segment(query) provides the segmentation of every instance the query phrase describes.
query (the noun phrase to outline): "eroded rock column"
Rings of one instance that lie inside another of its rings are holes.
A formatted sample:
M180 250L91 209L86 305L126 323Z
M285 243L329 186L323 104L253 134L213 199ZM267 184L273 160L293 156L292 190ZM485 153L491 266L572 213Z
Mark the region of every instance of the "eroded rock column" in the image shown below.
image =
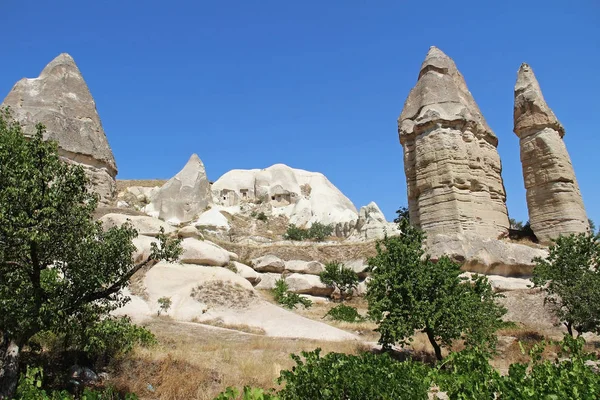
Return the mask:
M408 96L398 122L399 137L404 151L404 164L407 181L410 218L412 223L422 229L431 237L437 234L451 235L455 234L472 233L483 237L496 238L506 233L509 225L505 201L506 197L501 174L501 162L496 148L498 143L497 138L483 117L455 63L439 49L431 47L421 67L417 83Z
M563 139L565 132L563 127L546 103L537 80L530 66L523 63L519 70L514 93L515 97L514 110L514 131L520 139L520 155L522 164L531 228L541 242L548 242L562 234L579 233L589 231L589 225L583 202L572 164Z

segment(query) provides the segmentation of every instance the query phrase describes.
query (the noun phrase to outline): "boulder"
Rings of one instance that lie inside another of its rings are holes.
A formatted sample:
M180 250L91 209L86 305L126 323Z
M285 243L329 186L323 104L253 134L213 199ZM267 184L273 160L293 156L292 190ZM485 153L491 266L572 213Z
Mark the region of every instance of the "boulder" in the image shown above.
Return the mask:
M256 285L261 281L261 274L257 273L254 269L246 265L236 261L231 262L235 267L237 272L236 273L244 278L250 282L251 284Z
M210 192L210 184L207 178L205 168L199 157L194 153L181 171L163 185L153 197L150 203L143 210L150 215L161 218L173 224L178 224L191 221L206 209L211 204L212 200Z
M364 279L366 278L368 274L367 270L369 267L368 263L365 260L361 259L358 259L354 260L345 261L344 266L353 270L358 275L360 279Z
M499 292L511 291L516 290L525 290L533 287L533 283L531 280L524 278L519 278L509 277L494 275L486 275L487 278L494 291ZM473 273L469 272L465 272L460 275L466 277L470 279L473 277Z
M318 275L325 269L325 266L321 263L317 261L309 261L293 260L285 261L285 270L294 273Z
M484 238L474 234L466 234L462 235L435 235L427 240L427 250L434 261L443 255L447 255L463 265L462 270L490 275L498 275L508 277L522 277L531 276L535 264L532 260L537 257L547 258L548 253L545 249L493 239Z
M421 67L416 85L409 93L398 121L398 131L404 154L404 164L408 193L408 203L411 223L426 232L428 236L473 233L483 237L495 239L508 233L509 221L505 202L506 196L501 174L502 166L497 150L498 140L481 113L462 76L453 61L437 47L431 47Z
M282 278L281 274L273 273L260 273L259 276L260 281L256 284L255 288L257 289L266 290L270 290L275 288L275 282L280 279Z
M177 235L178 237L183 239L186 238L192 238L196 239L203 240L203 237L196 227L192 226L186 226L178 230Z
M328 296L333 293L334 289L323 284L318 276L294 273L285 278L285 280L288 285L289 291L300 294L307 294L317 296Z
M110 213L101 217L100 220L103 224L104 229L108 229L115 226L120 226L127 222L131 224L138 232L138 234L142 235L156 237L160 232L160 228L163 228L166 234L170 234L175 233L176 229L161 220L147 216L139 216Z
M100 205L110 205L114 199L116 188L115 178L117 169L114 157L98 115L95 102L81 73L71 56L63 52L45 67L38 78L30 79L24 78L17 82L0 106L10 106L15 119L20 122L26 135L31 136L36 133L36 124L41 123L45 125L44 139L58 142L60 156L68 162L81 165L90 180L92 190L100 195Z
M217 208L213 208L202 213L197 220L193 222L193 225L206 229L215 230L221 229L225 230L229 230L230 227L227 219Z
M255 271L262 272L269 272L282 273L285 268L285 262L279 258L273 255L266 255L252 260L251 264Z
M146 260L150 257L152 250L152 243L158 243L157 239L153 237L141 235L139 235L133 239L133 244L135 245L136 249L133 255L133 259L135 264L142 262Z
M315 296L305 294L301 294L300 297L310 300L313 304L326 304L330 302L330 300L329 299L325 297Z
M520 139L520 150L526 193L530 225L536 236L542 242L549 243L561 235L588 232L590 227L572 163L563 140L565 130L545 101L538 82L530 66L523 63L519 70L515 88L514 117L514 131Z
M353 292L358 296L365 296L367 293L367 285L370 279L368 276L367 278L360 282L359 283L357 286L356 290Z
M181 245L183 249L183 252L180 259L182 263L210 266L226 266L230 261L229 255L227 251L207 241L202 241L192 238L187 238L182 240Z

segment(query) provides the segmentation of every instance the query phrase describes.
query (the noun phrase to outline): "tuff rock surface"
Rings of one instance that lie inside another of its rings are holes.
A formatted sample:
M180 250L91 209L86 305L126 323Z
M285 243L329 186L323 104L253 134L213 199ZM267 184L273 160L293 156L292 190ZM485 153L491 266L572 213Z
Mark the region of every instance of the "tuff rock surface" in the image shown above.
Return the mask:
M501 174L502 167L497 149L498 139L486 122L453 60L436 47L431 47L421 67L417 83L409 94L398 121L399 138L404 150L404 166L407 180L409 208L411 223L423 229L428 235L474 233L483 237L497 238L507 232L509 224L505 200L506 196Z
M144 209L145 212L152 216L160 218L172 224L177 224L191 221L204 211L211 203L210 184L207 178L205 168L199 157L194 153L188 161L182 170L164 184L152 198L150 203Z
M573 167L563 139L565 132L563 127L547 104L533 71L529 65L523 63L519 69L514 92L514 131L520 139L520 151L531 227L538 239L543 242L548 242L562 234L579 233L589 231L589 225L582 198Z
M91 182L92 189L99 194L101 204L106 205L112 202L115 195L116 186L115 179L117 172L116 164L96 109L96 104L80 71L70 55L62 53L45 67L38 78L24 78L16 83L1 105L10 107L16 120L21 122L25 135L35 135L37 123L43 123L46 128L44 139L58 142L59 153L63 159L82 166Z

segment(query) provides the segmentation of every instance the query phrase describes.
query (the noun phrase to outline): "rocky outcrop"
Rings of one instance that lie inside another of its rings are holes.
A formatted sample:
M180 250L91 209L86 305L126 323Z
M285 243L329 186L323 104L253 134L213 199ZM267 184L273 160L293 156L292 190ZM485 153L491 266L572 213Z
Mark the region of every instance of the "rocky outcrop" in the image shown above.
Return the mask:
M266 255L255 259L251 261L252 266L256 271L261 272L269 272L280 273L284 271L285 267L285 262L279 258L273 255Z
M76 64L70 55L63 53L50 62L43 70L38 78L29 79L24 78L17 82L2 104L2 106L10 106L14 116L22 125L26 135L33 135L36 131L36 124L41 123L47 128L43 138L58 142L59 153L65 160L82 166L90 180L93 190L99 194L101 204L107 205L112 202L115 195L117 167L101 123L94 100Z
M162 228L166 234L173 234L177 231L173 227L158 219L147 216L143 216L127 215L114 213L110 213L101 217L100 220L103 224L103 229L108 229L116 226L120 226L126 223L130 224L137 230L139 235L155 237L160 233L160 229Z
M428 235L472 233L485 237L495 238L507 233L509 224L505 200L506 196L501 175L501 163L497 150L498 139L486 122L454 62L438 48L431 47L421 68L416 86L410 92L398 121L399 136L404 152L404 166L407 180L409 208L411 223L423 229Z
M589 231L589 224L580 191L572 164L563 139L565 132L563 127L546 103L537 80L530 66L523 63L519 70L515 88L514 121L514 131L520 139L520 151L531 227L538 239L543 242L548 242L562 234L579 233Z
M536 257L546 258L548 253L545 249L531 247L526 245L482 237L471 233L459 235L435 235L427 238L427 250L433 260L437 260L440 256L446 255L462 265L462 269L466 271L510 277L522 277L531 275L535 264L532 260Z
M144 209L145 212L152 216L160 218L172 224L179 224L184 222L188 222L199 216L211 203L210 184L207 178L205 168L199 157L194 153L188 161L182 170L161 187L159 191L153 196L150 203Z
M203 241L192 238L187 238L182 240L181 245L183 251L179 260L184 263L208 266L226 266L230 261L230 257L228 251L208 241Z
M361 207L359 211L359 216L357 220L353 237L367 240L374 239L382 239L385 235L392 236L401 234L397 224L387 221L383 213L375 202L371 202L366 206Z

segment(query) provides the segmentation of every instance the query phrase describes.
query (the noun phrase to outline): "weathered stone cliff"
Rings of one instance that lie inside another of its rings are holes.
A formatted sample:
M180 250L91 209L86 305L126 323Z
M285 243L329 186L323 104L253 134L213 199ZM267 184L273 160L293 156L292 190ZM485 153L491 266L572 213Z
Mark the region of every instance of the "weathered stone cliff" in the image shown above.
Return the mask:
M25 134L34 135L36 123L43 123L46 128L45 139L58 141L60 155L66 160L82 165L91 181L93 188L100 196L101 203L110 203L114 197L116 188L115 179L117 172L116 164L101 123L94 100L76 64L70 55L63 53L50 62L43 70L38 78L30 79L24 78L17 82L2 104L2 106L10 106L14 116L23 126Z
M519 70L514 93L515 97L514 110L514 131L520 139L520 151L531 227L539 240L545 243L563 234L586 232L590 227L572 164L563 139L565 132L563 127L545 101L538 82L530 66L523 63Z
M501 162L496 148L498 143L497 138L486 122L465 83L453 60L436 47L431 47L421 67L417 83L408 96L398 122L400 141L404 150L404 166L407 180L409 208L411 223L423 229L430 237L436 234L454 234L473 233L482 237L496 238L506 233L509 225L505 200L506 196L501 175Z

